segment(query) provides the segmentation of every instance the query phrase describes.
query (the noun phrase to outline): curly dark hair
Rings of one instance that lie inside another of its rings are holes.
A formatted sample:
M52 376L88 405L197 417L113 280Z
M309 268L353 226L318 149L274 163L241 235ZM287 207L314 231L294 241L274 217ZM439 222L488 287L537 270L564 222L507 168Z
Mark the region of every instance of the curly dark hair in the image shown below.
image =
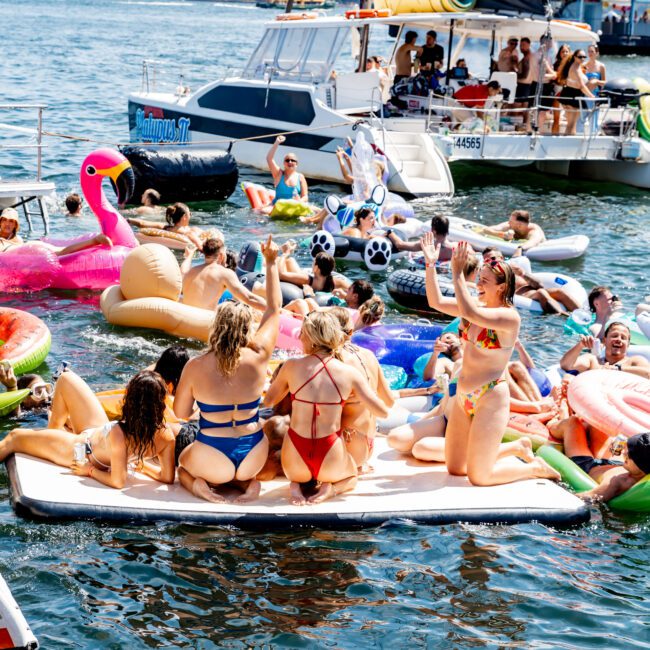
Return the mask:
M145 455L153 453L153 443L155 434L165 426L165 398L167 394L165 383L161 376L155 372L146 370L138 373L129 381L126 389L120 424L125 436L129 456L136 455L138 464L142 461Z

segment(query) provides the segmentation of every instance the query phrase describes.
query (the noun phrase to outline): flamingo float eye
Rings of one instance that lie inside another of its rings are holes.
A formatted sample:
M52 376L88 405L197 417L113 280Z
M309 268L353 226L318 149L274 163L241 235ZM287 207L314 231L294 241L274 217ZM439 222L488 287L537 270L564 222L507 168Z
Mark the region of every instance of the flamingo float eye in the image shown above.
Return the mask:
M92 165L88 165L86 168L86 173L90 176L94 176L96 173L96 168Z

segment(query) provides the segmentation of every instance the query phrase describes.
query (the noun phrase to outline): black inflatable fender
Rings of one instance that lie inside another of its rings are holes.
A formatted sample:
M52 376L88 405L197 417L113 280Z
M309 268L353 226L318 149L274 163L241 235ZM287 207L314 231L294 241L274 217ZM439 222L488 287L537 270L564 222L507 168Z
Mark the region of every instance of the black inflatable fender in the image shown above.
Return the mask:
M237 274L239 275L255 271L261 250L258 242L249 242L244 244L240 250L237 266Z

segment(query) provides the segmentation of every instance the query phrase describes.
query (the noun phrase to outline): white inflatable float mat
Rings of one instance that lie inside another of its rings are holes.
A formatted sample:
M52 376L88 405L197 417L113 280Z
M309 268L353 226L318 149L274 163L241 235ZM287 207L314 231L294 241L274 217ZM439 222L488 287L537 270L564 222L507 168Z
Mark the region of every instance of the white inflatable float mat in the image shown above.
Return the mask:
M495 247L506 255L513 255L522 241L506 241L500 238L487 235L478 232L484 225L458 217L450 217L449 239L453 241L467 241L479 252L489 246ZM555 239L548 239L540 244L526 251L525 255L532 260L543 261L552 261L570 259L582 256L589 244L589 238L584 235L574 235Z
M289 484L286 479L263 482L259 500L248 505L214 504L195 498L177 482L172 485L161 484L141 475L130 477L123 491L109 488L89 478L72 475L68 469L20 454L8 458L7 465L12 492L12 502L17 512L42 518L156 522L165 520L206 525L231 525L248 529L279 530L301 527L348 529L376 526L388 521L404 519L426 524L445 524L457 522L492 523L515 523L537 521L553 525L568 525L589 520L589 510L583 501L551 481L539 479L500 486L472 487L466 478L450 476L442 464L433 465L406 458L388 447L386 437L377 437L372 462L375 472L360 477L354 491L314 506L294 506L289 503Z
M40 646L23 615L8 586L3 577L0 575L0 648L8 648L36 650Z

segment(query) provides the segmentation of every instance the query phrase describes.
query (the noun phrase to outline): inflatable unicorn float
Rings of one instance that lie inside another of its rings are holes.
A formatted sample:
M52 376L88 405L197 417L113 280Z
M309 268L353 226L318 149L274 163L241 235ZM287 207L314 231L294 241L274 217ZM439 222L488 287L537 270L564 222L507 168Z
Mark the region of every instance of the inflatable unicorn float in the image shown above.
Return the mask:
M110 179L117 194L119 203L127 202L134 188L134 175L130 163L121 153L110 149L100 149L88 154L82 165L80 175L81 188L87 203L97 217L102 233L90 233L66 240L49 238L11 247L0 255L0 290L7 292L38 291L44 289L102 289L119 282L120 270L126 256L138 243L128 223L109 202L104 193L102 183L105 177Z

